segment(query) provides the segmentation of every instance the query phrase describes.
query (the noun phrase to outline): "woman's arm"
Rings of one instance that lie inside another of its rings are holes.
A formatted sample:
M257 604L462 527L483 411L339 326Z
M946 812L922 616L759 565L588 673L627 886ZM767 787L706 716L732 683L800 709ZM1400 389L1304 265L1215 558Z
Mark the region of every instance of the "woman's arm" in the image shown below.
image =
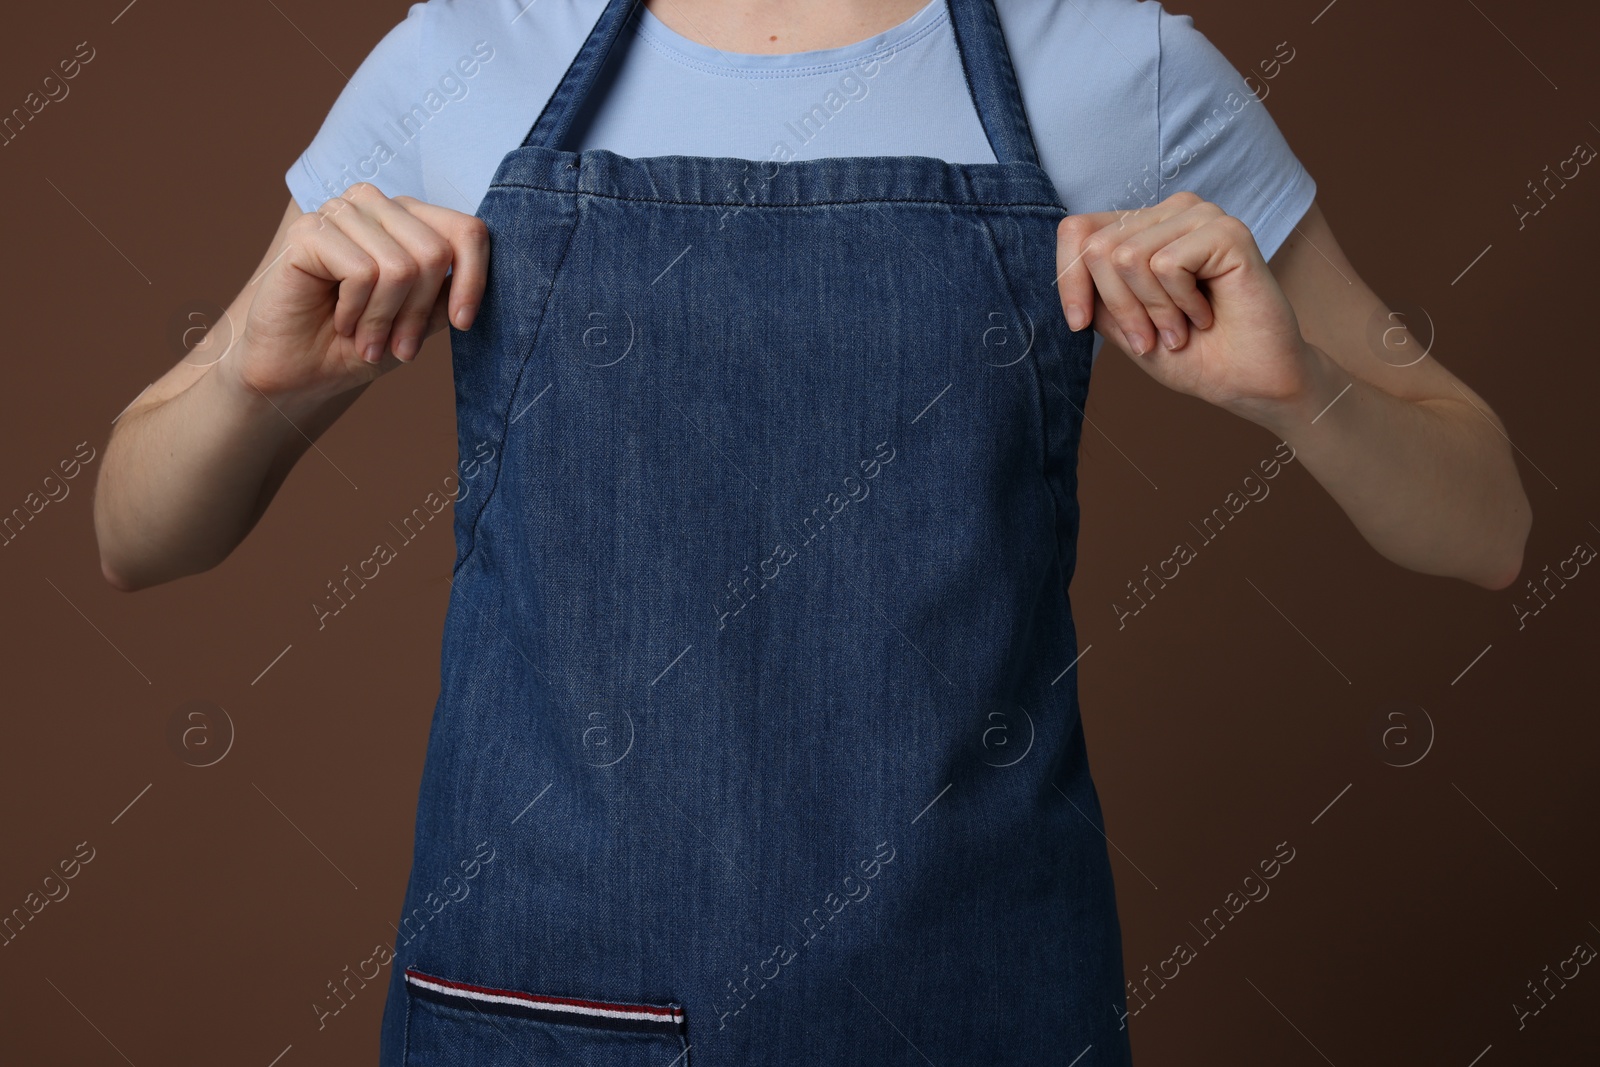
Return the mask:
M1366 539L1388 559L1415 571L1463 578L1491 590L1511 586L1520 571L1532 516L1504 423L1484 399L1439 363L1431 327L1420 340L1361 279L1344 254L1315 202L1269 265L1293 307L1313 362L1307 389L1291 401L1243 413L1289 442L1307 468L1332 495Z
M1397 321L1376 332L1384 343L1374 350L1371 328L1388 310L1347 261L1315 202L1269 269L1245 224L1191 192L1180 192L1140 212L1069 215L1059 230L1058 265L1063 306L1074 327L1083 325L1083 308L1091 308L1095 327L1159 382L1254 421L1286 440L1377 551L1400 565L1420 572L1461 578L1492 590L1508 587L1519 573L1532 515L1503 425L1487 404L1436 361Z
M130 404L114 423L93 499L103 575L116 588L131 591L209 569L222 561L255 525L301 454L378 376L413 358L425 337L444 327L446 312L460 329L470 325L486 279L488 238L481 219L405 197L390 199L363 182L311 213L301 213L292 199L256 272L201 342Z

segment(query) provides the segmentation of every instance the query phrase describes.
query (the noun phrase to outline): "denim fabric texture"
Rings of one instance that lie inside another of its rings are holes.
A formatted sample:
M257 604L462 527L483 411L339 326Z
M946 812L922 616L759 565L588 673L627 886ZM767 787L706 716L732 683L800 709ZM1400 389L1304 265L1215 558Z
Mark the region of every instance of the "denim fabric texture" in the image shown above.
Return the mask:
M474 480L453 514L457 550L406 894L382 1027L382 1066L791 1067L1129 1063L1120 933L1102 818L1080 724L1069 588L1079 532L1076 463L1090 373L1092 332L1067 327L1055 285L1056 224L1067 212L1038 161L991 0L950 0L970 88L998 163L960 165L928 157L849 157L787 162L562 150L571 121L638 0L611 0L524 144L506 154L477 212L492 233L489 286L474 326L451 334L460 455Z

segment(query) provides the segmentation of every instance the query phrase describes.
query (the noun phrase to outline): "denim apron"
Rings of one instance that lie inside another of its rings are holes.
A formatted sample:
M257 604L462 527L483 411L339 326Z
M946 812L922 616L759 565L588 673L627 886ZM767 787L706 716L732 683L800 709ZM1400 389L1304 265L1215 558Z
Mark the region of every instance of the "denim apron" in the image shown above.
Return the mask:
M972 99L998 162L961 165L923 156L826 158L784 162L679 155L639 158L559 147L639 0L611 0L523 143L503 157L478 210L493 241L488 287L473 327L451 333L461 469L454 513L456 554L409 878L393 952L380 1049L383 1067L797 1067L1128 1063L1119 925L1099 803L1089 771L1076 694L1077 637L1068 600L1079 524L1076 461L1091 365L1091 332L1067 327L1056 290L1056 224L1067 213L1038 159L992 0L952 0L949 7Z

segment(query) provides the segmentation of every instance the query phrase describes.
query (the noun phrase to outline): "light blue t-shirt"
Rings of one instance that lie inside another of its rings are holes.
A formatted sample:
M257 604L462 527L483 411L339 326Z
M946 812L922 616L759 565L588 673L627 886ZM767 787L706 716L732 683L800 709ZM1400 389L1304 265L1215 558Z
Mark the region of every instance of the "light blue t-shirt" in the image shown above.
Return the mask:
M1291 150L1261 101L1271 83L1258 73L1248 82L1184 15L1168 14L1157 0L995 0L1043 167L1071 213L1137 209L1189 189L1247 223L1264 257L1270 258L1313 202L1316 184ZM688 40L641 6L633 32L624 32L612 77L598 85L568 147L603 148L628 156L681 154L785 161L826 156L927 155L953 162L994 163L967 88L944 0L931 0L908 20L869 39L839 48L773 55L730 52ZM520 144L604 7L605 0L429 0L414 4L364 60L285 179L299 207L309 211L363 179L392 197L403 194L473 214L502 157ZM1286 58L1281 47L1266 69L1281 76Z

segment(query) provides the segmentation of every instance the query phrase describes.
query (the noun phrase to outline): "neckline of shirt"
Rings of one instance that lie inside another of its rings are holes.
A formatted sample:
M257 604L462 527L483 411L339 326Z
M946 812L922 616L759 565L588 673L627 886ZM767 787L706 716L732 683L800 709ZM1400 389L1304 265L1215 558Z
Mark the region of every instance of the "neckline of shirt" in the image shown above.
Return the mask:
M703 72L744 79L799 77L835 72L852 68L871 58L879 58L903 50L944 25L948 18L947 0L929 0L922 8L904 21L878 34L855 43L826 49L774 54L729 52L691 40L672 29L641 4L637 9L636 32L658 52L677 63Z

